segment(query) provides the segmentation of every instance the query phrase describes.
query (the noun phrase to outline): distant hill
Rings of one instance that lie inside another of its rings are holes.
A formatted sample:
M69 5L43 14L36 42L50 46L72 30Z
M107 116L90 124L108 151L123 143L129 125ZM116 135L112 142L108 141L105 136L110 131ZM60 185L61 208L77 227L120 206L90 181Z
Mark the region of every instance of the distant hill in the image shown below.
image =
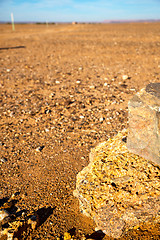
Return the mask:
M94 23L92 24L97 23L133 23L131 22L136 23L140 22L138 23L153 22L160 22L160 19L144 19L142 20L107 20L94 22L90 21L92 22L86 21L87 22L80 21L76 23L85 23L83 24L87 23L85 24L90 23ZM20 22L15 22L15 24L46 24L46 22L42 22L28 21L18 21ZM70 24L74 22L72 22L48 22L48 24ZM0 24L11 24L11 22L10 21L6 22L8 21L0 21Z
M104 20L103 23L125 23L136 22L134 23L138 22L136 23L141 22L143 22L141 23L146 22L160 22L160 19L145 19L141 20Z

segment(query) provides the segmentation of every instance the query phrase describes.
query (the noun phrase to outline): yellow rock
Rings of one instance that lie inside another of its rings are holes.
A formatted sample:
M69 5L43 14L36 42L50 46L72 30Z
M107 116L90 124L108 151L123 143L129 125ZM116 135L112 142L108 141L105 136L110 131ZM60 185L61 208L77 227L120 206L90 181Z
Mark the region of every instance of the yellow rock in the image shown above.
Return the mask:
M139 156L132 153L127 149L126 142L122 141L127 137L127 130L120 133L112 139L109 140L100 144L95 148L91 150L90 157L90 164L82 170L77 176L76 187L74 194L79 200L80 204L80 209L84 214L93 218L98 228L108 235L117 238L130 229L137 229L141 222L154 222L160 221L160 188L159 181L160 169L153 163Z
M65 232L64 235L64 240L71 240L72 238L70 234L71 233Z

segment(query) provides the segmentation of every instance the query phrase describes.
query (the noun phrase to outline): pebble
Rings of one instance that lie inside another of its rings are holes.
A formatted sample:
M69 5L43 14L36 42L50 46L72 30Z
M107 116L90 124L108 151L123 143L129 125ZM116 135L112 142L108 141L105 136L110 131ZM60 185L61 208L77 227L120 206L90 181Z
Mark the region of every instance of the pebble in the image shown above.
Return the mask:
M32 226L30 227L34 230L36 228L38 221L37 217L34 215L32 215L28 220L28 224Z
M16 192L12 194L11 199L15 199L17 195L18 196L20 193L21 192Z
M47 109L43 112L46 114L50 113L52 111L49 109Z
M14 238L14 230L12 233L12 228L7 234L7 240L14 240L15 239L16 240L18 238Z
M102 116L99 120L101 121L99 122L103 122L104 120L104 118Z
M136 89L134 88L130 88L130 91L136 91Z
M36 148L36 152L37 151L41 152L43 150L44 146L40 146Z
M8 162L7 161L7 159L5 157L0 159L2 163Z
M9 217L9 215L8 211L7 211L3 209L1 209L0 212L0 222L2 222L5 218Z
M125 80L127 80L129 78L128 75L122 75L122 79Z
M71 237L70 233L66 232L64 234L64 240L71 240L72 237Z
M55 93L51 93L49 96L49 98L53 98L55 95Z

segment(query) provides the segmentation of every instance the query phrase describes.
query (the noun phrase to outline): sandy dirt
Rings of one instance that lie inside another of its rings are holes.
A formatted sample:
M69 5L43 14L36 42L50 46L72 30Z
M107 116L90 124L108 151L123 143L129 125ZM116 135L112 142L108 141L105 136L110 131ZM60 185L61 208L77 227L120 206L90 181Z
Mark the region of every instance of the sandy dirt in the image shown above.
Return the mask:
M134 94L149 83L154 82L160 82L160 23L135 23L133 24L103 24L51 25L16 25L13 33L10 25L0 25L0 114L0 200L8 198L14 193L19 192L19 200L16 204L20 210L33 211L40 211L42 216L46 216L36 230L22 233L21 239L52 239L63 238L65 232L69 231L78 239L85 237L96 239L112 239L105 236L96 236L94 222L80 213L78 201L73 195L75 188L77 173L83 169L88 163L88 156L91 148L113 136L119 131L127 127L128 116L127 107L128 101ZM152 227L147 226L142 229L131 231L121 239L159 239L160 233L160 225Z

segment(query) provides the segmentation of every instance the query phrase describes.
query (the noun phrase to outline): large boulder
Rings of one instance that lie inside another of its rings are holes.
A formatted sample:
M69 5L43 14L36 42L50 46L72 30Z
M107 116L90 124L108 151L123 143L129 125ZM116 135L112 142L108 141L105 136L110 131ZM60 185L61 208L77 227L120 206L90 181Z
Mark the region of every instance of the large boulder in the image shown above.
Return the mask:
M77 176L76 189L73 194L79 199L80 209L86 216L90 216L95 222L97 226L97 229L101 230L107 235L115 238L119 238L130 229L137 229L144 223L154 224L160 221L160 183L159 185L160 168L154 163L128 151L126 144L127 131L123 131L112 139L110 139L106 142L100 144L90 152L90 164L82 170Z
M154 162L160 165L160 83L151 83L139 92L130 100L128 104L129 124L129 131L127 141L127 146L130 151Z

